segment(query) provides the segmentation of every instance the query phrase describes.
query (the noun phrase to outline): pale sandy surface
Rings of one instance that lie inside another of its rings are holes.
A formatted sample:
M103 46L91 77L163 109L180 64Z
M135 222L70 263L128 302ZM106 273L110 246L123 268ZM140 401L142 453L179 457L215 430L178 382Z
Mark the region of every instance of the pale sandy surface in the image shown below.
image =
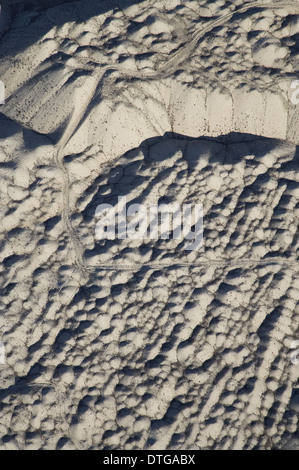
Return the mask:
M299 365L291 361L293 341L298 340L299 267L298 258L299 180L298 172L299 106L292 102L292 83L299 78L299 2L183 1L175 0L136 2L103 2L102 6L82 0L42 11L4 7L1 11L0 78L6 86L6 103L0 107L0 275L0 341L5 345L5 364L0 364L0 449L267 449L298 448ZM199 251L185 251L179 240L95 240L95 208L102 203L114 204L119 195L146 205L175 202L204 205L204 247Z

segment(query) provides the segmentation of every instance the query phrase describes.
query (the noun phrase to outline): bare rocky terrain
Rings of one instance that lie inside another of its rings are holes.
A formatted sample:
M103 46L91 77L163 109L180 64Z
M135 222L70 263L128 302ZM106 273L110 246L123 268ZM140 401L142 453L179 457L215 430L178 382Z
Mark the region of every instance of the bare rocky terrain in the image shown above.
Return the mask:
M80 2L0 2L0 80L5 84L5 102L0 108L0 342L6 351L0 363L0 449L218 449L251 450L298 449L299 367L293 343L298 340L299 301L298 236L299 204L299 106L298 99L299 1L260 2L179 0ZM121 195L130 203L155 204L203 204L203 247L186 252L183 240L96 239L96 208L103 203L114 205Z

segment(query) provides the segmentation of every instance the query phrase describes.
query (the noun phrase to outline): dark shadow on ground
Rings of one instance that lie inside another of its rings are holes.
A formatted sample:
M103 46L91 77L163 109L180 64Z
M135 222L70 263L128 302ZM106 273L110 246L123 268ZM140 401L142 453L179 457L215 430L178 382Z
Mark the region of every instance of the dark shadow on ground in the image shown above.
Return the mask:
M220 165L232 168L241 162L246 166L247 181L238 197L238 201L231 214L232 218L237 218L238 224L230 239L227 249L233 252L235 243L248 222L246 214L258 204L260 194L264 191L268 194L267 187L271 178L271 171L258 174L249 182L250 173L254 173L257 164L270 153L274 153L279 146L287 146L285 151L294 157L280 159L274 166L277 173L278 187L286 186L291 192L299 186L292 174L299 171L299 148L284 141L243 133L234 132L216 137L203 137L193 138L188 136L167 132L164 136L147 139L137 149L131 150L108 166L80 198L81 208L84 200L91 200L80 216L84 225L96 228L95 210L100 204L107 204L116 208L120 196L129 196L130 204L144 204L149 193L159 186L160 181L166 180L177 165L176 161L171 160L178 142L181 149L188 145L187 157L184 157L185 169L179 172L172 183L159 198L159 205L176 203L176 195L183 190L186 179L190 181L202 177L205 172L208 178L213 174L213 169ZM124 259L134 257L134 249L127 246L117 236L116 239L100 239L93 248L85 251L86 262L95 256L104 259L107 252L120 253L113 259L120 262ZM209 212L204 214L204 240L213 235L213 228L223 210L231 205L234 197L234 188L226 192L222 202L213 205ZM158 239L153 243L140 243L139 254L146 256L152 250L151 262L162 258L166 263L171 254L183 252L184 241L175 247L176 253L170 248L169 254L165 254L165 240ZM281 204L273 208L273 213L268 227L281 240L285 233L284 222L288 212L286 208L290 197L286 193L281 200ZM264 258L280 256L289 257L297 242L295 236L293 248L288 248L284 245L276 252L274 241L268 240L273 249L269 249ZM252 233L247 233L253 247L263 244ZM198 173L201 158L206 158L205 152L212 151L202 170ZM163 144L161 153L151 152L151 148L157 144ZM219 229L219 237L225 237L229 232L229 226L224 229ZM158 166L160 171L151 179ZM74 222L80 214L73 214ZM197 200L196 204L205 202ZM190 191L194 191L191 184ZM239 215L245 211L244 216Z
M121 9L137 4L141 3L145 0L79 0L75 1L67 0L34 0L30 1L14 0L1 0L0 2L2 9L1 15L7 15L11 18L4 20L9 22L8 26L2 25L7 32L1 40L0 51L0 59L6 56L13 56L35 43L46 34L55 26L61 26L68 22L83 23L93 17L106 13L107 11ZM15 27L15 21L21 14L26 15L30 14L27 21L30 25L30 35L26 26L19 28ZM44 14L41 21L40 17L42 12L56 7L51 13L51 18ZM13 42L10 37L10 28L13 32ZM1 37L1 16L0 18L0 39ZM35 22L35 27L32 26Z

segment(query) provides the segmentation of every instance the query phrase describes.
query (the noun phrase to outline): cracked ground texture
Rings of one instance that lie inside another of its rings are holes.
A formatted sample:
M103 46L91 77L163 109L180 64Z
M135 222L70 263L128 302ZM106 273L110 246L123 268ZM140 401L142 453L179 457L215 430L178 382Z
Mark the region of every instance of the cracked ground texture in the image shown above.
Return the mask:
M0 110L0 262L0 341L5 345L5 363L0 365L0 449L298 449L299 367L292 359L292 343L298 339L299 299L298 226L299 215L298 156L298 108L290 102L291 82L298 77L299 2L194 1L168 0L106 4L97 10L96 2L80 1L45 9L4 6L0 55L0 76L6 86L7 100ZM203 248L186 252L180 240L98 240L95 235L97 205L104 203L115 205L118 196L126 196L128 201L148 205L161 203L202 204L204 215Z

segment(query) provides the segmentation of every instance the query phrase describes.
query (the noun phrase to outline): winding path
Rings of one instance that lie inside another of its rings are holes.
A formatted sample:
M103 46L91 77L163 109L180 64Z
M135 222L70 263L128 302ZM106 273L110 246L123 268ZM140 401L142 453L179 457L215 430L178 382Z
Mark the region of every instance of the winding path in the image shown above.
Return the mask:
M93 69L92 75L87 79L91 82L89 92L85 97L84 102L74 108L73 114L65 131L62 137L56 146L55 155L56 164L63 173L64 181L62 192L63 196L62 217L66 231L69 235L70 245L70 252L74 254L74 268L80 271L84 277L85 275L96 268L87 265L84 261L84 248L74 228L70 219L69 198L69 177L68 172L64 163L64 151L66 146L76 131L83 119L95 93L100 85L104 84L107 72L117 73L119 77L122 76L144 79L159 79L164 78L176 69L185 60L190 57L198 45L199 40L208 32L218 26L222 25L237 14L243 13L253 8L268 9L278 9L292 6L297 7L299 12L299 1L292 0L285 2L271 2L267 3L259 1L250 2L244 6L222 16L208 24L199 31L196 31L189 43L184 46L176 52L158 69L151 72L141 72L125 69L120 66L105 66L99 72L98 68ZM234 264L237 260L223 261L226 264ZM254 260L254 264L262 261L260 260ZM91 68L86 66L85 70L92 70Z

